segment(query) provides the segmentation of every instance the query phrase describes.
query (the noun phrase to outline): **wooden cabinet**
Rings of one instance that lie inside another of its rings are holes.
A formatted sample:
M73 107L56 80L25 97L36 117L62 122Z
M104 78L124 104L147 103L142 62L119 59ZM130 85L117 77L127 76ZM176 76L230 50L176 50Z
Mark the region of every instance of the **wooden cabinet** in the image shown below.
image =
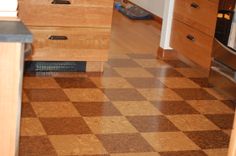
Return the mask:
M196 63L205 68L210 68L212 46L216 23L218 6L218 0L175 0L174 16L173 23L171 38L171 46L179 53L183 55L191 60Z
M19 16L30 29L34 35L33 52L27 59L33 61L87 61L88 64L94 62L95 67L100 61L100 65L108 59L108 54L113 6L113 1L109 0L34 0L19 0ZM98 70L102 69L100 66Z

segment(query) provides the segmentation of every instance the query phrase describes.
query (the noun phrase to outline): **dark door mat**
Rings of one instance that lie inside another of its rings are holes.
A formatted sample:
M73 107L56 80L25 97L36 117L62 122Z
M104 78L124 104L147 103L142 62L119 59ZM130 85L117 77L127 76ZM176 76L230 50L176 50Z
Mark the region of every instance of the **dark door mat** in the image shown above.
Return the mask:
M142 20L153 19L153 15L148 12L137 6L133 6L129 8L120 7L119 9L119 13L120 12L124 15L131 19L136 20Z
M85 72L86 70L86 62L84 61L76 62L78 61L26 61L25 64L24 69L25 73L45 72Z

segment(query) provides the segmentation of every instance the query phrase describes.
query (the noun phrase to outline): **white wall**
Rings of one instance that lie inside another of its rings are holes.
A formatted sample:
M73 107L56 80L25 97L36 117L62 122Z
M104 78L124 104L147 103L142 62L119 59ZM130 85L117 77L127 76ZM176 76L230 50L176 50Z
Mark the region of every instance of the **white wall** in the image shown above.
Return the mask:
M18 2L17 0L0 0L1 5L0 6L0 16L7 17L16 17L17 15L17 10L16 12L17 8Z
M161 36L160 47L164 49L173 49L170 46L170 41L172 25L173 18L174 6L175 0L165 0L164 10L163 17L162 29Z
M139 6L147 10L148 11L149 11L155 15L156 15L162 18L163 16L164 9L164 5L166 0L130 0L130 2L131 2L138 5Z

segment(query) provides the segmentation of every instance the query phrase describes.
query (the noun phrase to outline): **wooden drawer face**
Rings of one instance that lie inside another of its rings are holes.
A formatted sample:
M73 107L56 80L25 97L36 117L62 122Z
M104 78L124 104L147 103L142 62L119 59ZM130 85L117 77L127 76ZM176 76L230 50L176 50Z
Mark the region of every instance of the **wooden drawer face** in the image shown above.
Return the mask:
M34 36L33 49L33 54L27 59L32 60L42 60L46 61L51 60L51 61L55 60L60 61L103 61L107 60L107 54L109 47L110 33L110 29L104 29L82 28L49 28L29 27Z
M174 18L179 20L189 25L194 28L203 32L211 36L214 36L215 28L216 21L217 17L218 4L219 0L175 0L175 7L174 14Z
M19 0L19 16L23 22L27 25L34 26L74 26L97 27L111 27L111 23L113 7L111 0L70 0L66 1L67 0L56 0L60 3L65 1L71 3L69 4L52 4L52 0Z
M172 47L179 53L180 53L188 58L194 62L202 66L202 67L209 68L211 60L211 56L212 48L213 38L184 24L176 20L173 21L173 26L171 38L171 47Z

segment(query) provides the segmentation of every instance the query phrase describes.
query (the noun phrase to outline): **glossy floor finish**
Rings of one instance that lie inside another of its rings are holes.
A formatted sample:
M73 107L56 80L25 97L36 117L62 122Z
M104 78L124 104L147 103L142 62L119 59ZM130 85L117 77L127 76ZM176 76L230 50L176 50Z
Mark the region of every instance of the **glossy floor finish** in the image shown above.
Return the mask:
M105 66L105 71L102 75L98 73L83 73L79 74L73 73L54 73L53 77L47 76L25 76L24 83L24 89L20 149L20 156L70 156L74 155L79 156L226 156L234 114L234 107L233 100L216 92L207 81L206 74L201 71L192 68L178 60L156 60L154 55L150 54L124 54L111 58Z

